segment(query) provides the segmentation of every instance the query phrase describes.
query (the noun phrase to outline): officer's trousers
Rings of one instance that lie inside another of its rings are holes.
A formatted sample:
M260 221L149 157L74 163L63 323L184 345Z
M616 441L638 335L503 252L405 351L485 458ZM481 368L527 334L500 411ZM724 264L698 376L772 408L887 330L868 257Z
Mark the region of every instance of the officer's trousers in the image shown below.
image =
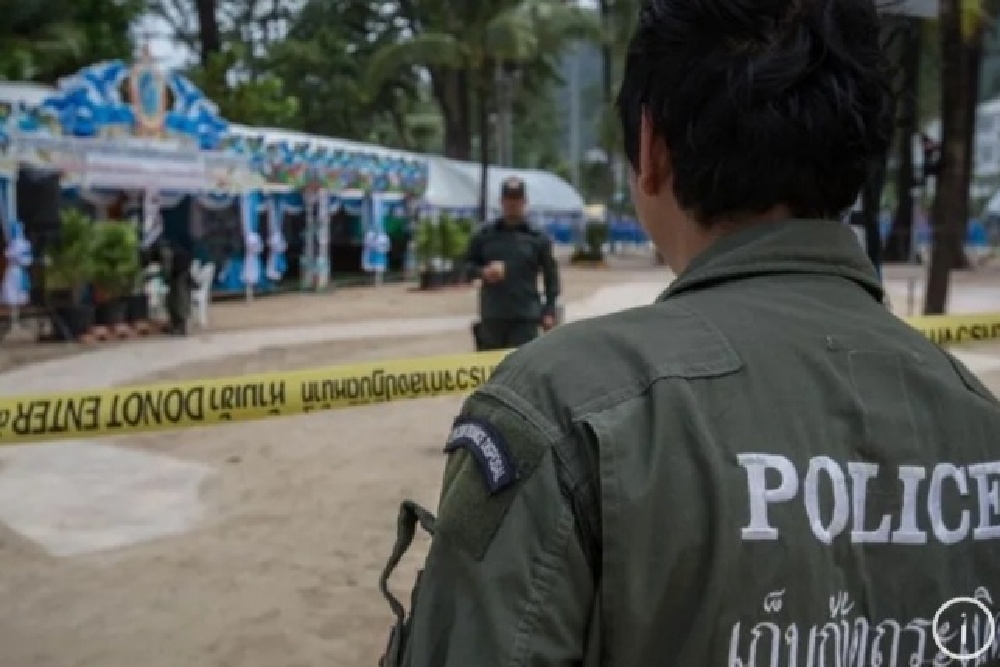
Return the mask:
M529 342L537 337L539 333L539 321L534 319L484 319L476 326L476 342L477 350L482 351L498 350L516 348Z

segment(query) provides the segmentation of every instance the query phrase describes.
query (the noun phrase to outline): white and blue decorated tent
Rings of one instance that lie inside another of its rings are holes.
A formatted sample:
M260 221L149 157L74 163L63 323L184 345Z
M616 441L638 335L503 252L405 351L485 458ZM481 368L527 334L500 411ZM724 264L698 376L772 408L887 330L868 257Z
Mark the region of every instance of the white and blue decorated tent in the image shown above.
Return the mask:
M5 228L16 218L16 203L11 204L18 164L61 172L63 187L95 206L99 212L106 209L120 191L140 191L144 202L143 243L150 244L163 231L155 211L172 206L188 194L206 208L228 207L237 202L241 203L247 267L261 267L261 243L249 221L256 220L259 191L267 185L249 157L225 143L230 125L219 116L217 107L179 72L160 70L147 56L130 66L119 60L97 63L59 81L56 89L22 83L0 85L0 174L6 195ZM261 283L262 271L245 270L242 278L248 288Z
M385 217L419 201L425 189L427 165L419 156L374 145L274 128L258 128L233 125L231 129L233 138L247 146L260 158L262 170L274 181L292 184L266 196L272 229L282 229L286 214L304 212L306 220L300 262L303 288L323 288L329 279L329 225L318 223L341 209L361 218L365 237L383 239ZM362 262L378 273L384 268L385 257L381 255L376 262Z

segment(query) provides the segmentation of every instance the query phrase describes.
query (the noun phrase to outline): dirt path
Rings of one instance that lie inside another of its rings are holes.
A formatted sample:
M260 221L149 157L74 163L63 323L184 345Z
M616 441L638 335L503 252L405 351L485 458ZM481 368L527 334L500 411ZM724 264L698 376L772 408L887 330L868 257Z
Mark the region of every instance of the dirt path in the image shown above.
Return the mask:
M377 578L391 547L398 501L409 496L433 508L436 504L447 426L460 406L461 398L441 398L271 421L119 440L118 445L210 465L218 472L201 488L208 518L189 534L113 551L67 559L55 559L6 529L0 529L0 640L4 665L21 667L178 667L374 666L391 617L377 590ZM165 374L177 379L285 368L399 356L445 353L467 343L467 336L452 334L412 340L340 343L289 350L285 355L198 365ZM421 543L400 569L397 581L405 589L423 555Z
M260 297L250 303L240 300L231 300L214 303L210 310L210 332L217 333L372 320L459 315L474 315L477 307L476 289L471 286L421 292L414 289L412 283L386 285L379 287L352 287L321 294L290 294ZM562 302L572 302L586 299L602 287L629 282L669 281L669 276L664 269L653 266L650 258L639 253L610 258L608 269L581 269L564 263L561 267ZM26 327L0 343L0 373L32 363L86 353L112 345L134 345L134 343L105 343L98 347L87 347L76 344L37 344L33 342L34 324Z

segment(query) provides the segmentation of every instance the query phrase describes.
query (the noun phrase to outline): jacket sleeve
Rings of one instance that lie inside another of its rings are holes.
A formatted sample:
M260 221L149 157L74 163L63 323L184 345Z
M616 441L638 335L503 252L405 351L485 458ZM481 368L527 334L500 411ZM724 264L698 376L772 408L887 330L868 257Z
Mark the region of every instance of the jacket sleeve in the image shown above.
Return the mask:
M544 297L543 312L547 315L555 315L557 300L561 290L558 265L555 259L552 240L546 235L542 237L541 260L544 288Z
M483 249L483 230L480 230L473 234L470 240L466 256L466 264L467 274L470 279L481 278L482 271L486 264Z
M468 401L461 417L485 428L490 440L479 443L481 452L493 447L502 455L491 466L471 449L459 448L449 455L435 532L417 593L403 664L409 667L501 667L522 666L567 667L580 665L587 647L587 636L595 594L594 579L569 500L560 486L557 460L539 432L510 409L474 397ZM518 474L511 487L490 494L491 481L503 468L504 452L508 452Z

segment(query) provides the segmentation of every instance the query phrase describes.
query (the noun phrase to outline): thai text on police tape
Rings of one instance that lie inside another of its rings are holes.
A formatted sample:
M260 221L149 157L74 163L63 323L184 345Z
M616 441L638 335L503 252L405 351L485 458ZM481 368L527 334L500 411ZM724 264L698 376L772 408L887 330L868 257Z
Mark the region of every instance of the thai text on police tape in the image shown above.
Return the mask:
M490 352L371 363L286 373L272 373L234 378L0 399L0 444L6 444L166 430L204 425L291 415L400 400L470 392L484 384L506 352Z
M22 397L0 397L0 445L127 433L156 431L308 413L312 411L345 408L389 401L469 392L482 385L509 350L369 363L293 372L283 372L213 380ZM1000 338L1000 313L911 317L904 320L937 344L949 344Z

